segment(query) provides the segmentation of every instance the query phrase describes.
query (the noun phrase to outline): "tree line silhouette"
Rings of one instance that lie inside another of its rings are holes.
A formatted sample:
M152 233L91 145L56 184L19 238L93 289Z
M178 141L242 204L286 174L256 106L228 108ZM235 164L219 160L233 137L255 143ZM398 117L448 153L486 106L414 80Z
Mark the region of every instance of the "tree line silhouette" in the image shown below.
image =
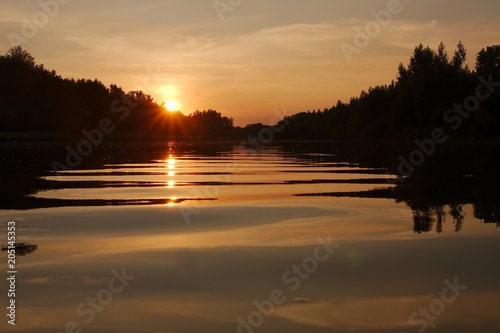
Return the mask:
M233 119L223 116L215 110L196 111L186 117L180 112L167 112L163 105L158 104L151 96L142 91L131 91L126 93L122 88L114 84L107 87L99 80L63 78L54 70L48 70L41 64L36 64L34 58L19 45L10 49L5 56L0 56L0 132L47 132L64 133L80 136L82 131L98 128L101 120L107 118L113 121L116 126L115 133L131 133L139 135L155 135L221 137L228 137L234 128Z
M442 128L453 138L469 138L488 139L500 137L500 86L486 100L481 102L477 110L455 130L456 124L447 123L443 118L445 111L462 102L467 96L474 95L480 75L485 79L491 78L495 83L500 81L500 45L490 46L481 50L476 57L476 69L470 70L466 63L467 55L464 45L460 42L451 59L442 42L436 51L421 44L415 48L408 65L399 64L397 78L389 84L371 87L346 103L340 101L329 109L309 111L297 114L283 132L278 135L280 139L293 139L377 140L398 139L408 139L426 135L436 128Z
M475 69L471 70L466 63L467 53L461 41L450 58L442 42L436 51L421 44L415 48L408 65L399 64L397 78L389 84L371 87L347 103L339 101L329 109L302 112L281 120L276 126L286 125L274 138L279 139L365 140L410 139L427 135L435 128L444 128L451 138L468 139L500 139L500 90L497 86L500 79L500 45L486 47L477 54ZM108 87L98 80L63 78L54 70L45 69L42 64L36 64L34 58L25 50L18 46L9 50L5 56L0 56L0 132L16 131L21 132L31 131L60 132L80 136L82 129L98 128L100 119L109 118L117 123L115 133L128 133L140 135L166 135L176 137L215 137L238 138L257 134L267 126L259 123L247 125L243 128L234 126L233 120L214 110L197 111L187 116L179 112L168 112L149 95L142 91L126 92L114 83ZM445 111L462 102L468 96L475 93L479 76L492 82L495 89L458 128L443 118ZM128 113L121 114L117 110L128 108Z

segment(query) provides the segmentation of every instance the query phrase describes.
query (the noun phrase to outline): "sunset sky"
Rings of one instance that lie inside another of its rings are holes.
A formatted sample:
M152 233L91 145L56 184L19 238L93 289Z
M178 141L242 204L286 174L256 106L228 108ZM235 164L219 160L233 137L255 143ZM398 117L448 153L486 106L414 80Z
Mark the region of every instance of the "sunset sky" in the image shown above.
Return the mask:
M453 0L403 0L390 21L373 34L368 43L347 60L339 46L354 43L357 28L364 30L368 22L374 20L371 13L387 9L392 0L292 0L218 0L141 0L59 0L57 13L43 22L45 15L38 1L2 1L0 13L1 54L9 50L14 35L22 37L22 46L47 68L56 70L64 77L100 79L106 85L115 83L127 90L144 90L160 102L176 102L183 113L212 108L234 118L236 125L258 122L268 123L277 118L273 109L291 113L333 106L339 99L345 101L372 85L388 83L395 78L398 64L407 62L415 46L421 43L436 48L442 40L451 54L460 39L468 49L469 65L473 68L476 53L485 46L500 43L500 2L496 0L480 0L460 2ZM22 28L34 19L39 19L37 31ZM42 0L41 3L53 4L47 8L52 11L56 0ZM214 5L219 4L219 13Z

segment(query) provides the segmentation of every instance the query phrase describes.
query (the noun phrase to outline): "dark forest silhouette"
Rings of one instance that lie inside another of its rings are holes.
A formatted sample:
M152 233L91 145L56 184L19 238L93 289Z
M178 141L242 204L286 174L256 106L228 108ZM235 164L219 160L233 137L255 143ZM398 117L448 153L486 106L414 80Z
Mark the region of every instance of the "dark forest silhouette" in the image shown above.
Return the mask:
M233 129L233 120L213 110L196 111L187 117L180 112L167 112L163 106L155 102L151 96L142 91L132 91L125 93L123 89L113 83L108 87L98 80L62 78L56 71L45 69L43 65L36 65L34 58L27 52L18 46L9 50L6 55L0 57L0 132L49 132L64 133L79 136L83 130L99 128L101 120L105 118L110 119L116 126L114 133L130 133L142 135L198 136L203 137L228 137Z
M295 115L291 125L286 127L279 138L356 140L406 139L428 135L434 129L439 127L445 129L451 138L475 138L488 139L500 137L500 87L485 101L481 103L477 111L464 121L458 129L450 128L457 125L447 123L442 119L445 111L462 102L467 96L475 94L475 90L479 83L478 78L481 76L486 79L491 75L495 82L500 81L500 45L487 47L478 53L475 70L471 71L465 63L467 56L465 48L460 42L451 60L444 46L441 42L437 51L422 45L416 47L408 65L399 64L396 80L387 85L371 87L346 103L340 101L333 107L322 111L316 110Z
M276 126L286 125L283 130L276 134L276 139L374 140L404 140L427 135L436 127L444 128L451 138L470 139L500 139L500 91L498 87L467 119L463 119L458 127L456 122L447 122L442 118L445 111L462 102L466 97L475 93L479 77L495 82L500 81L500 45L490 46L480 51L476 58L476 66L473 71L466 66L467 53L463 44L459 43L452 57L448 55L442 42L436 51L422 45L416 47L408 65L399 64L397 79L389 84L371 87L346 103L340 101L329 109L302 112L282 120ZM104 118L110 118L117 127L113 134L126 133L142 136L166 135L173 137L213 137L240 138L256 134L266 126L260 124L249 124L245 128L235 127L232 119L224 116L215 110L197 111L187 116L179 112L167 112L149 95L141 91L126 92L114 83L108 87L98 80L62 78L56 71L46 69L27 52L18 46L9 50L5 56L0 56L0 132L25 132L36 131L65 133L81 137L81 131L99 127L99 122Z

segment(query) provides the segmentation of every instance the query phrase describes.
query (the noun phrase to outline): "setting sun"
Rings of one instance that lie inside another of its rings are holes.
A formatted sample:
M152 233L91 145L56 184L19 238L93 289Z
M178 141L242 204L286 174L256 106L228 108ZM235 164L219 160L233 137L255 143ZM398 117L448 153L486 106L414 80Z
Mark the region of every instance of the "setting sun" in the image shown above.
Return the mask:
M165 103L166 110L167 109L169 111L177 111L179 110L178 103L176 101L170 100Z

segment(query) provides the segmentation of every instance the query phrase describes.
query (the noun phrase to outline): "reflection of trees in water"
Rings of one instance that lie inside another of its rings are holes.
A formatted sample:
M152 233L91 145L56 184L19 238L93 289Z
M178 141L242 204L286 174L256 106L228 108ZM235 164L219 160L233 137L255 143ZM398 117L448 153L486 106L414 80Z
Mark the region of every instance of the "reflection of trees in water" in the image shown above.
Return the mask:
M436 232L441 233L443 230L443 223L445 222L446 218L446 213L444 210L444 209L443 205L439 205L434 208L434 211L437 217Z
M413 219L414 225L413 230L417 233L427 233L434 230L438 233L443 232L443 225L446 221L447 214L453 218L454 231L459 233L462 229L465 218L465 213L463 210L463 205L457 204L451 204L449 205L438 205L433 207L413 209ZM499 228L500 226L499 206L494 204L473 204L474 217L486 224L495 223ZM448 211L446 211L446 206L448 206Z
M15 243L15 251L16 255L21 256L25 256L33 253L38 249L38 245L31 244L25 243ZM9 247L5 245L2 245L1 250L4 251L8 251Z
M413 211L413 213L414 229L413 227L414 232L419 233L428 232L432 230L432 227L435 221L430 210L426 211L420 211L416 210L418 211Z
M455 226L455 232L461 231L465 216L465 214L461 205L453 204L449 206L450 208L449 214L453 217L453 222Z
M420 210L413 210L414 232L419 233L426 233L432 231L434 225L435 223L435 232L439 233L443 232L443 225L446 221L447 214L444 205L438 205Z
M474 216L479 219L480 219L485 223L495 223L500 228L500 205L495 203L480 203L474 205Z
M405 203L413 212L414 232L419 233L436 232L441 233L447 217L452 221L456 232L461 231L465 220L464 206L469 204L473 205L473 217L487 224L495 223L500 228L500 161L497 157L500 150L500 145L496 143L482 143L472 146L452 145L442 146L407 178L402 179L392 188L380 188L380 183L372 182L373 188L365 191L309 193L299 195L342 197L395 199L397 203ZM346 163L370 170L369 174L375 175L378 169L388 169L393 176L398 176L400 160L396 160L396 156L409 156L415 147L408 147L393 145L361 144L333 143L312 144L304 142L282 144L282 149L296 158L314 163L341 165Z

